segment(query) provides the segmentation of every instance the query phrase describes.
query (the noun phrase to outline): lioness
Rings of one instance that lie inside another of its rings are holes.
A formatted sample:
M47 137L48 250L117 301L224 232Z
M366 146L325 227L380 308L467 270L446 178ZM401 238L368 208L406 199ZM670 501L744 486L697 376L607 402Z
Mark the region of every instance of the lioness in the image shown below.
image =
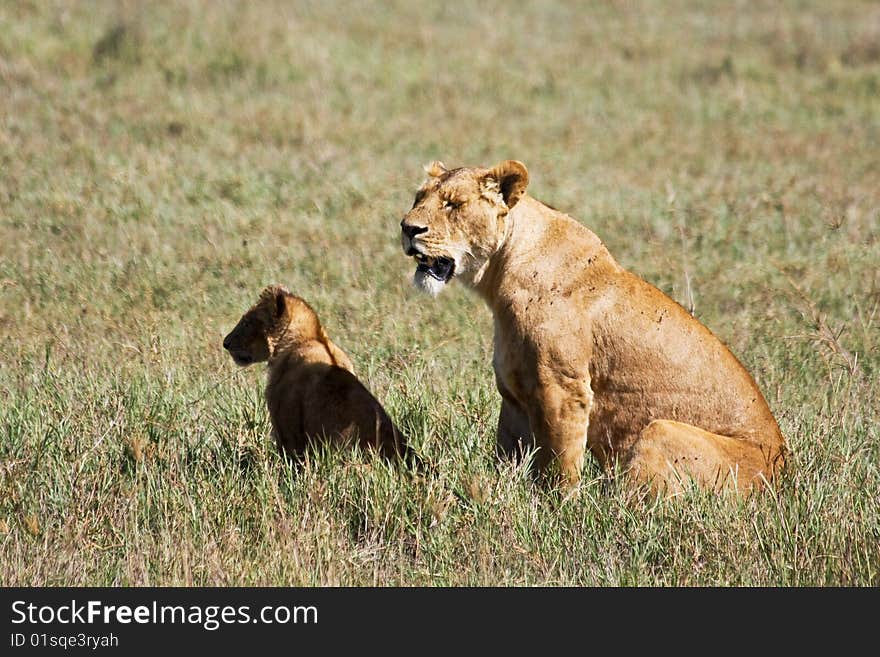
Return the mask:
M717 337L663 292L621 267L595 234L570 217L525 194L530 174L520 161L506 160L491 168L447 168L438 161L425 168L429 176L415 196L414 205L401 222L403 251L417 261L414 283L434 296L453 278L461 279L485 300L494 317L494 372L502 400L497 435L497 452L508 455L538 447L533 464L539 473L554 465L569 488L579 481L586 447L605 468L619 462L637 482L649 484L654 493L680 491L688 479L715 490L732 483L739 491L749 491L772 479L783 464L784 439L765 400L751 376Z
M376 450L386 457L409 456L406 440L379 403L354 374L351 360L327 335L314 311L304 300L278 284L264 288L256 304L245 313L235 327L224 339L223 346L240 367L268 360L268 381L265 394L277 447L281 453L293 457L301 456L310 440L327 440L341 445L356 441L362 446Z

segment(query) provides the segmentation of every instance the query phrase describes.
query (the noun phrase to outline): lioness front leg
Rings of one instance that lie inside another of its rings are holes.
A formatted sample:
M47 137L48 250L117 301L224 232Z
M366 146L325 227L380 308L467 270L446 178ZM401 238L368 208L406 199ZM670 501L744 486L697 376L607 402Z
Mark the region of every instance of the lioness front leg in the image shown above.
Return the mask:
M500 411L496 441L496 455L501 458L519 458L533 448L534 441L527 414L516 402L509 398L503 397Z
M529 410L529 417L538 450L534 465L539 474L546 475L558 469L563 485L569 489L574 488L580 480L585 453L592 395L588 382L568 380L562 384L555 382L543 385L537 392L534 403Z

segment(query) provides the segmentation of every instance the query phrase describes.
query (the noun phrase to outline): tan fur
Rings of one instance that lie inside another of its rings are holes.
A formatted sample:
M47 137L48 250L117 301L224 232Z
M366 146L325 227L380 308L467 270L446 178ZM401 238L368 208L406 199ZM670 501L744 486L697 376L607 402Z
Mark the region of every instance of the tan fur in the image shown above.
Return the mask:
M386 457L403 456L407 451L405 439L378 402L356 377L349 357L330 340L312 308L302 298L292 295L284 286L272 285L263 290L257 303L245 313L223 343L237 364L245 366L255 362L268 361L268 382L265 393L277 448L291 457L301 456L310 441L326 441L341 445L357 442L363 447L377 450Z
M570 217L525 194L529 174L521 162L507 160L490 169L430 167L430 176L417 193L414 205L402 222L404 252L430 264L444 257L455 261L454 277L462 279L483 298L493 313L495 328L494 370L502 401L497 437L498 453L507 454L538 447L534 464L540 472L559 469L569 487L578 482L586 448L606 468L619 462L635 481L649 484L654 491L678 492L688 479L713 490L733 485L740 491L751 490L774 478L784 462L784 439L765 400L751 376L718 338L673 300L637 276L621 268L595 234ZM435 294L444 284L417 272L416 283Z

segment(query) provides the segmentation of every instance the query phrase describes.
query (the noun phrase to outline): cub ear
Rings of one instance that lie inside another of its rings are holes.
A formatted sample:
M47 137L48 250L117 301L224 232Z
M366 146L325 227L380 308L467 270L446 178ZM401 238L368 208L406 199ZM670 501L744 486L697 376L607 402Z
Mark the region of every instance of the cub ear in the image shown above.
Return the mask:
M522 162L515 160L505 160L489 170L488 177L497 181L504 201L509 209L513 208L525 192L529 179L528 170Z
M281 318L284 316L287 311L288 297L290 294L289 290L283 286L276 286L275 291L275 309L276 317Z
M437 178L443 175L449 171L444 164L440 160L436 160L424 166L425 172L431 177Z

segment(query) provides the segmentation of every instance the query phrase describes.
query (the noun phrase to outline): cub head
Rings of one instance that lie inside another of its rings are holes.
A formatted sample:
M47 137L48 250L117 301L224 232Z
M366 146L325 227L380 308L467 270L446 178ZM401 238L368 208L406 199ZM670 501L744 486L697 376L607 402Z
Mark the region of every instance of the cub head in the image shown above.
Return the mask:
M525 165L516 160L506 160L491 168L461 168L449 170L441 162L434 162L425 168L429 176L416 193L414 205L401 222L403 252L417 261L414 283L419 288L435 296L453 277L459 277L471 284L478 282L487 262L503 243L507 228L507 215L525 193L529 178Z
M317 319L310 307L300 298L291 294L286 288L280 285L270 285L263 289L257 302L243 315L238 323L223 341L223 346L238 365L243 366L270 360L282 344L292 341L307 328L316 331Z

